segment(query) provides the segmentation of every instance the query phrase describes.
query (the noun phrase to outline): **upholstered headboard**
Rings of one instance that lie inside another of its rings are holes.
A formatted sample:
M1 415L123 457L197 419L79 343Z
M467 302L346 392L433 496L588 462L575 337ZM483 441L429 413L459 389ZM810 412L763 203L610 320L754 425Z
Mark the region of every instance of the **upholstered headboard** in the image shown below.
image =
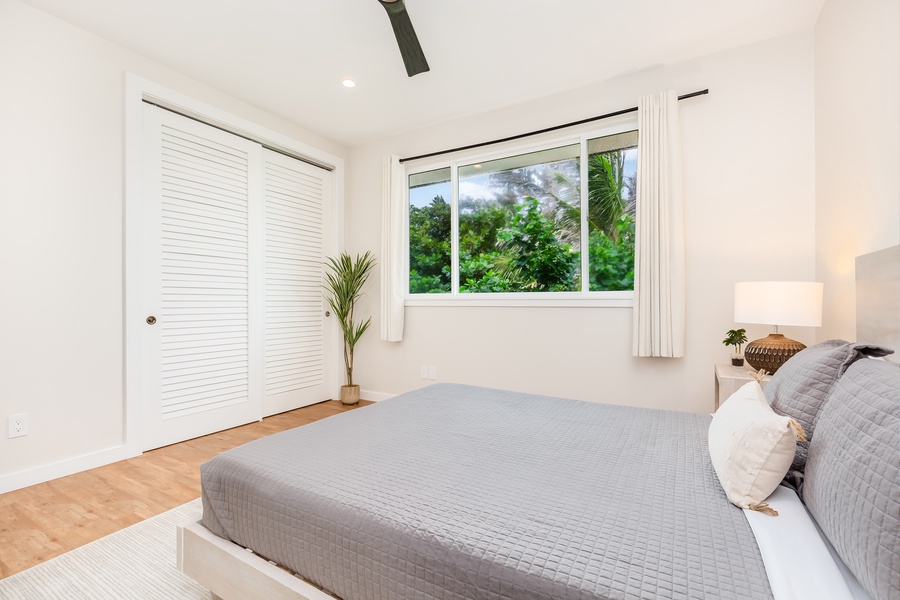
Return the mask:
M856 292L857 314L856 322L857 330L856 339L885 346L894 349L896 353L886 358L900 363L900 245L856 257Z

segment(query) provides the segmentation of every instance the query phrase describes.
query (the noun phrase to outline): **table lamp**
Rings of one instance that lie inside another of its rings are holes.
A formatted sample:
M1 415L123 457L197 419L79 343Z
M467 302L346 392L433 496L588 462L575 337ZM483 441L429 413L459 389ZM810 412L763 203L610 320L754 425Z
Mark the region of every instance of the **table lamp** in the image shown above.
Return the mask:
M755 369L764 369L772 375L792 356L807 347L800 342L786 338L778 332L778 326L804 326L821 327L822 317L823 284L816 282L800 282L772 281L768 282L744 282L735 284L735 301L734 318L737 323L766 324L775 326L775 332L764 338L750 342L745 348L745 358L748 364Z

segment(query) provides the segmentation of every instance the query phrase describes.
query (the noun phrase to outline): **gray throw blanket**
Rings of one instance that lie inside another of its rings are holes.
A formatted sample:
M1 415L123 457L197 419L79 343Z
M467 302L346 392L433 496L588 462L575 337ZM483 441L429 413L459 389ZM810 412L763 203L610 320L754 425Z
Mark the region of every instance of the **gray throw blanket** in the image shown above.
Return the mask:
M472 599L748 599L772 597L759 550L743 512L728 502L710 463L707 448L708 415L631 408L442 383L262 439L220 455L202 466L204 525L216 534L252 549L345 600L413 598Z

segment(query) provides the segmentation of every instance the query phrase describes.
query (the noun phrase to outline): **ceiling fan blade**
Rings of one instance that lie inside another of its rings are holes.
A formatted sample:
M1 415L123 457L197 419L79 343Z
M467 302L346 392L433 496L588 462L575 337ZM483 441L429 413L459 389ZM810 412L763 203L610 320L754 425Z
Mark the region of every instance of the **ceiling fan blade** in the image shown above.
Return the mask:
M377 0L385 9L388 15L409 77L430 70L422 49L413 27L403 0Z

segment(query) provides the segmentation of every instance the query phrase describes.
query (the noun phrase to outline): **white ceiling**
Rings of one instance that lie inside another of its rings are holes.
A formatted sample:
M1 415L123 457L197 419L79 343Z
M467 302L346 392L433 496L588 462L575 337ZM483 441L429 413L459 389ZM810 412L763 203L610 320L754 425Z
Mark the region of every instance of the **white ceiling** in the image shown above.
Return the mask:
M30 4L247 102L350 147L459 116L495 109L657 65L663 65L813 27L824 0L404 0L432 71L408 79L386 13L376 0L23 0ZM357 87L349 91L339 83L345 76L355 79Z

